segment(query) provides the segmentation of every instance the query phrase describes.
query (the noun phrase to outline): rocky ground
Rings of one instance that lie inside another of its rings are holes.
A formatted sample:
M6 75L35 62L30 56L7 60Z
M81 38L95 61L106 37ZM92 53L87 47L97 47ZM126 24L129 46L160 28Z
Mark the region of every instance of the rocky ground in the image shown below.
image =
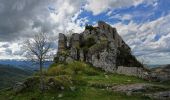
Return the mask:
M141 93L145 96L149 96L150 98L162 100L169 100L170 98L170 91L165 91L167 90L165 86L155 85L156 84L141 83L138 83L134 84L122 85L114 86L111 88L113 91L122 92L126 93L127 95L131 95L139 93ZM163 92L160 92L161 91Z

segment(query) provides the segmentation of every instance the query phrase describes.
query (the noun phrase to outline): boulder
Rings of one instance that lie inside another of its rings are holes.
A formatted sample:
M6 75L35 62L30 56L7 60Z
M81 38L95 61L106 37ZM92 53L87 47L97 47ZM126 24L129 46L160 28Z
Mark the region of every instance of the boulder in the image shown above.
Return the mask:
M13 87L13 91L16 93L18 93L22 91L26 88L26 85L25 84L21 82L19 82L15 83L15 85Z

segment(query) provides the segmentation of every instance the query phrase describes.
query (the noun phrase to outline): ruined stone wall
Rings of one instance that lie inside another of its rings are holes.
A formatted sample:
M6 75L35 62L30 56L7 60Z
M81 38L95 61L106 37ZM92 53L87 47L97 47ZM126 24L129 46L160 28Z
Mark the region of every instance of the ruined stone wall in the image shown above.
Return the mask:
M135 67L128 67L122 66L118 66L118 69L117 67L116 73L121 74L132 76L136 76L142 78L146 77L144 75L144 74L146 71L145 72L143 68Z
M67 46L67 38L64 34L60 33L59 34L58 47L58 51L61 51L66 50Z
M80 34L76 33L75 33L73 34L72 34L70 42L70 47L73 48L78 48L80 45Z
M101 68L106 71L109 72L114 72L117 70L117 66L124 65L135 65L136 60L130 58L134 58L131 55L130 50L131 52L130 48L123 40L119 35L116 30L116 28L113 28L109 25L102 21L99 21L98 23L98 27L87 26L84 32L80 33L81 34L76 33L72 34L69 38L64 35L65 34L60 33L59 35L58 48L58 52L57 57L58 61L68 62L75 60L85 61L86 62L91 64L95 67ZM131 64L131 60L135 61L134 62L134 64ZM124 55L127 55L127 53L129 57L124 57ZM119 48L119 47L121 47L120 51ZM69 45L66 44L68 43ZM126 51L125 53L123 52Z

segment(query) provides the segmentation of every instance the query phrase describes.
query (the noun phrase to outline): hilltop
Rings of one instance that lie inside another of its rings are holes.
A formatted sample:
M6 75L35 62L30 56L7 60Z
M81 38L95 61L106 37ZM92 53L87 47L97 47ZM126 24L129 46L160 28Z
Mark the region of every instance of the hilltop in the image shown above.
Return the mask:
M3 100L59 100L111 100L115 99L122 100L148 100L159 99L166 100L170 99L170 85L168 80L161 81L156 78L160 78L148 69L144 68L142 64L138 61L134 55L132 55L130 48L119 35L116 30L108 24L99 20L97 28L90 25L87 25L85 29L82 33L74 33L69 36L67 36L61 33L59 34L58 47L58 51L54 59L54 62L48 68L48 70L44 70L43 74L44 78L45 86L45 90L43 94L39 89L40 85L40 81L39 72L35 73L32 77L28 78L23 82L16 83L14 86L8 89L0 91L0 98Z
M142 64L141 64L131 52L131 48L126 44L122 38L117 32L116 28L111 27L110 25L102 21L99 21L97 27L94 27L90 25L87 25L85 29L82 33L74 33L69 36L64 35L66 34L61 33L59 34L58 47L58 51L56 56L53 60L57 63L68 63L74 61L80 61L85 62L90 64L94 67L99 68L107 72L123 74L128 75L132 75L140 77L146 77L144 76L143 76L146 71Z

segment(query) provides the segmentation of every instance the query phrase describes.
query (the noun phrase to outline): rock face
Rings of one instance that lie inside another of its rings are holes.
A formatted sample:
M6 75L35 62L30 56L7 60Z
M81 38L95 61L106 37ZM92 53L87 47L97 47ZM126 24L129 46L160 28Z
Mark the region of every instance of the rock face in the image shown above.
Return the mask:
M87 25L84 31L84 32L77 34L79 33L75 33L70 36L72 37L67 37L63 34L61 33L59 34L58 51L57 55L55 58L55 62L69 62L74 60L78 60L86 62L93 65L95 67L101 68L102 69L108 72L114 72L116 71L118 67L116 66L123 66L132 67L130 66L138 67L142 67L142 64L138 62L134 56L132 55L131 54L131 50L130 48L123 40L119 35L116 30L116 28L112 28L111 26L106 23L102 21L99 21L98 23L98 27L89 26Z

